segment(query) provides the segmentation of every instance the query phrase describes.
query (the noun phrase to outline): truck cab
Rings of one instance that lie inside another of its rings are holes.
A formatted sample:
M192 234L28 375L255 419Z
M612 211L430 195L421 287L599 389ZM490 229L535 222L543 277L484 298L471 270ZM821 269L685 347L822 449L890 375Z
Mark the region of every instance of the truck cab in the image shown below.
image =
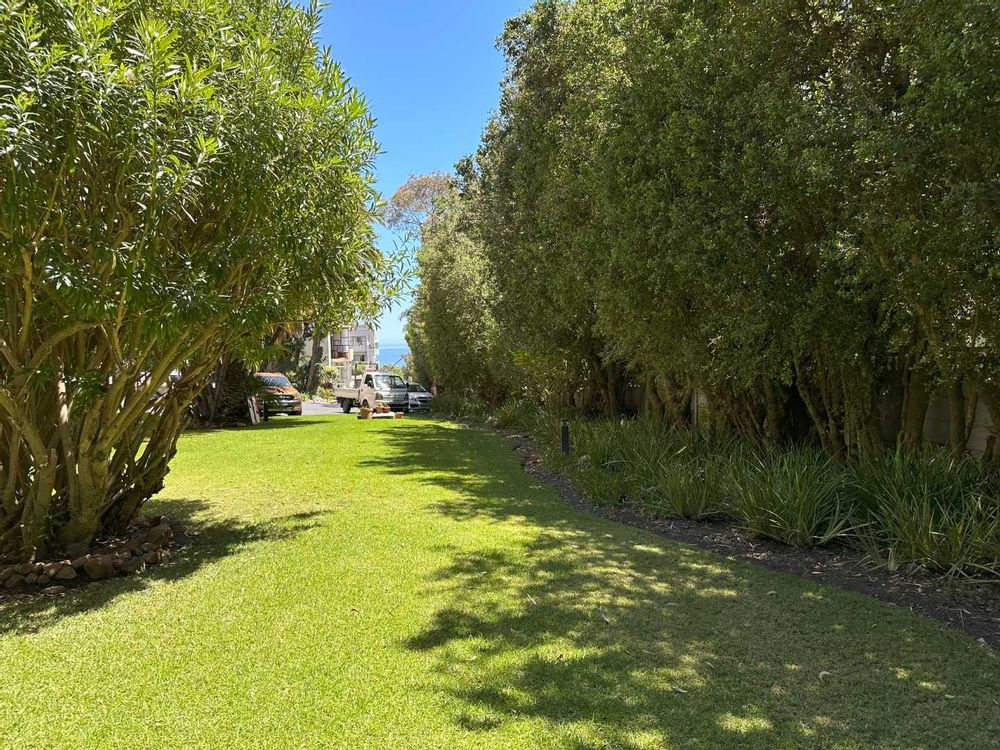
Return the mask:
M386 404L394 411L405 411L408 407L408 389L405 381L398 375L377 372L365 374L362 390L362 406L366 398L371 406L378 402Z

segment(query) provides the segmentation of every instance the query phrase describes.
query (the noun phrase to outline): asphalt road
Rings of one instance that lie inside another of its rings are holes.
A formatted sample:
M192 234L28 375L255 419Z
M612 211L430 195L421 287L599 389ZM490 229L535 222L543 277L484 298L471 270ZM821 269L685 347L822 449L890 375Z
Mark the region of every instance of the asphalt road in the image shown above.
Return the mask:
M314 416L339 415L343 414L342 409L335 403L332 404L320 402L306 401L303 404L303 416Z

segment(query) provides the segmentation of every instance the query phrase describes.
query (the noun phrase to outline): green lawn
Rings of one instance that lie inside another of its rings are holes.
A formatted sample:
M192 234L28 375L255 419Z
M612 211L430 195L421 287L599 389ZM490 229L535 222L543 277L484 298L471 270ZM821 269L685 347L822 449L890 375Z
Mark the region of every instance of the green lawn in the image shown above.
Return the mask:
M56 602L0 605L0 748L178 748L499 748L858 748L993 748L1000 742L1000 659L971 639L872 600L724 559L574 511L520 470L512 448L495 435L430 420L373 423L347 418L277 420L263 429L187 435L157 509L184 520L193 542L167 568L74 592Z

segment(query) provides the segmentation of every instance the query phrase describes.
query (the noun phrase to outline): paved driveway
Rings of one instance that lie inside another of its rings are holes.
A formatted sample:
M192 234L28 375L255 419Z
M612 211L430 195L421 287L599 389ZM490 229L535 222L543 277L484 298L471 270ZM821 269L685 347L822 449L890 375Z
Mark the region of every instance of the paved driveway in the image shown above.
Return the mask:
M322 402L306 401L303 404L303 416L323 416L337 414L343 414L342 409L335 403L331 404Z

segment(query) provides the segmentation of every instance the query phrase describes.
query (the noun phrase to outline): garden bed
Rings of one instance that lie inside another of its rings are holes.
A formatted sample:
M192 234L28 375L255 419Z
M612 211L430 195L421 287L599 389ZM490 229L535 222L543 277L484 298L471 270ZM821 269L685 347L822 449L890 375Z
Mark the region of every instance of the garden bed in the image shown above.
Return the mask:
M35 595L58 596L75 587L120 576L140 573L148 567L159 566L164 562L175 536L174 528L168 517L156 515L138 519L123 537L98 540L89 552L71 559L64 559L0 562L0 595Z
M903 572L894 572L873 564L859 551L839 545L823 548L793 547L757 537L742 529L720 522L698 522L658 517L639 505L626 501L617 507L595 504L586 499L566 476L546 467L533 440L524 433L500 430L514 444L526 471L556 490L565 502L578 509L631 526L641 528L730 558L745 560L772 570L789 573L826 584L869 595L885 603L905 608L968 634L985 644L1000 649L1000 584L977 582L932 575L914 566Z

